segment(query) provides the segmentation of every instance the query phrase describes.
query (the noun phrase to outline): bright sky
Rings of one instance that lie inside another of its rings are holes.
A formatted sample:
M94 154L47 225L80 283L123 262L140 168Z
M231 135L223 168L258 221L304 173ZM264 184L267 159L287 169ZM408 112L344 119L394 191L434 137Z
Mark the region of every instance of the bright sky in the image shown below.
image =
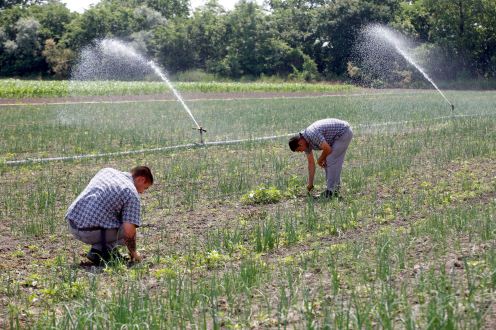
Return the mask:
M84 10L89 8L91 4L95 4L99 2L99 0L62 0L63 3L66 3L67 7L72 11L83 12ZM219 2L224 8L228 9L232 9L237 1L235 0L219 0ZM190 0L192 7L195 8L204 4L207 0ZM258 3L262 3L262 0L257 0Z
M71 10L72 11L83 12L84 10L89 8L91 4L95 4L99 2L99 0L62 0L62 2L66 4L67 8Z

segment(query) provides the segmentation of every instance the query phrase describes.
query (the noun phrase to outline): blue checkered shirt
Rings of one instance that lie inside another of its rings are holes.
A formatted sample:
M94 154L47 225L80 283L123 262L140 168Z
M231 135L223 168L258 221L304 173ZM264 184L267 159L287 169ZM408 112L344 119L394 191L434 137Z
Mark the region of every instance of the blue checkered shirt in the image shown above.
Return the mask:
M326 141L331 147L335 140L345 133L350 126L348 122L338 119L330 118L328 119L323 119L315 122L308 127L300 133L305 139L308 143L308 147L305 151L306 154L310 154L312 150L321 150L320 146L322 142Z
M139 195L134 185L133 179L130 173L123 172L110 168L106 168L99 171L92 179L88 185L84 190L69 207L65 217L73 226L79 229L83 229L100 227L107 228L119 228L123 222L128 222L139 226L141 225L140 214L140 200Z

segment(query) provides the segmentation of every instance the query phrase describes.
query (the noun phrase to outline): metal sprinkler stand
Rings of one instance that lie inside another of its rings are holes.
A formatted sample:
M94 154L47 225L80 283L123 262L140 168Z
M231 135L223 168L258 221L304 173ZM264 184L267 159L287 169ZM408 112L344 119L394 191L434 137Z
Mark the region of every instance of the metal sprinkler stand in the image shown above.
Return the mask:
M203 127L199 126L198 128L192 128L199 131L200 135L200 140L202 145L204 145L203 132L207 133L205 132L207 132Z

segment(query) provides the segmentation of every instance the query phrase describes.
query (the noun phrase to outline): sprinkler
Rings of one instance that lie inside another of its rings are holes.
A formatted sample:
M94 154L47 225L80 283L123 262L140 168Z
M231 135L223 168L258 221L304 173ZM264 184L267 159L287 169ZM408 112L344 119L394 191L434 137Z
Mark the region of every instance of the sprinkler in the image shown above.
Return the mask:
M409 40L399 33L385 26L375 24L367 26L363 31L365 42L360 47L359 53L360 52L366 66L370 67L377 72L385 69L379 66L383 61L381 58L389 52L391 46L410 64L416 68L424 77L439 93L450 106L453 114L454 110L454 106L422 67L417 64L415 58L411 53L411 48L409 45Z
M202 145L204 144L203 133L204 132L206 133L207 132L203 127L199 126L195 128L192 129L198 130L200 134L200 140Z

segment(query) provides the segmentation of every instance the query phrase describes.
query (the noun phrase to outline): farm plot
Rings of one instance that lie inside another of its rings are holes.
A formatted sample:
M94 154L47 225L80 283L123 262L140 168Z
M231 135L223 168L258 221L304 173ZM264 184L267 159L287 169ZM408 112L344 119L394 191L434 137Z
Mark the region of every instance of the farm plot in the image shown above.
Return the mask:
M189 104L198 120L208 129L207 140L216 141L293 133L319 118L336 117L348 120L356 132L343 171L343 199L315 200L304 193L305 159L288 151L286 138L269 141L180 149L166 153L148 153L65 162L34 163L17 166L0 164L0 218L2 262L0 266L1 327L75 328L79 327L112 328L130 327L169 328L376 328L483 328L495 323L496 216L496 143L496 93L458 92L450 94L457 107L454 117L434 93L262 100L200 101ZM161 103L8 107L0 109L1 137L0 155L4 160L142 149L193 142L199 140L186 114L173 102ZM86 246L72 240L62 219L66 208L100 168L110 166L124 170L145 163L153 169L157 184L142 196L144 227L139 229L138 246L146 261L136 265L111 264L104 268L92 268L85 263ZM259 191L268 192L258 201L246 197ZM318 188L324 189L324 175L317 173Z
M155 148L195 142L199 142L198 132L192 129L194 125L179 103L174 101L157 102L84 104L13 106L4 106L0 112L0 158L8 161L16 159L103 153ZM385 124L406 121L419 121L418 125L423 125L422 121L440 117L450 116L450 112L435 93L399 93L390 95L372 94L356 97L337 96L331 97L284 98L244 100L195 100L190 105L195 116L202 126L208 129L207 141L240 139L291 133L300 130L311 121L332 116L346 119L360 129L371 127L373 132ZM459 93L452 94L457 107L456 116L494 113L494 96L490 93Z

